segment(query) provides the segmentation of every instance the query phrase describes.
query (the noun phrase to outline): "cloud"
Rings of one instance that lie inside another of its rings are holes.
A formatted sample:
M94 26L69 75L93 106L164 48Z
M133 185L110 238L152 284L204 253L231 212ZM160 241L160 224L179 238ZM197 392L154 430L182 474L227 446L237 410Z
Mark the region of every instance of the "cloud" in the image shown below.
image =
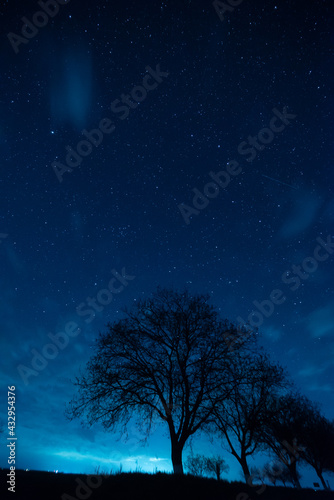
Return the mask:
M332 392L333 390L333 388L330 383L329 385L328 383L326 384L320 385L316 383L313 384L307 387L309 391L324 392Z
M65 451L57 451L52 453L53 455L61 457L67 459L78 461L82 460L87 461L96 462L100 462L104 464L119 464L120 460L113 460L109 458L104 458L104 457L100 455L96 455L84 452L82 453L72 450L67 450Z
M283 238L290 238L302 232L308 228L313 222L317 214L319 208L321 204L321 201L313 195L313 196L308 193L304 193L304 194L298 197L294 200L294 204L292 212L279 231L279 236Z
M309 366L307 367L302 369L298 371L298 375L301 377L312 377L323 373L327 368L327 366L323 366L320 368L316 366Z
M262 332L264 337L265 337L273 342L276 342L282 338L283 334L284 333L280 330L272 326L265 328L263 328Z
M323 215L328 221L332 222L334 219L334 198L327 203Z
M76 50L72 49L64 54L59 54L54 58L50 94L50 99L51 115L54 122L58 125L69 123L76 128L80 129L86 125L89 111L91 107L92 93L92 63L84 50Z
M330 335L334 335L334 301L332 301L324 306L314 310L304 319L310 332L312 338L319 338Z
M19 256L18 252L13 244L7 244L6 247L6 254L8 261L8 262L13 270L22 277L22 274L26 272L26 269L24 260Z
M169 463L170 459L166 458L162 458L152 457L148 459L150 460L148 461L153 462L164 461L168 461Z
M70 222L72 230L75 236L81 238L83 237L83 233L84 225L83 219L81 215L78 211L75 211L70 214Z

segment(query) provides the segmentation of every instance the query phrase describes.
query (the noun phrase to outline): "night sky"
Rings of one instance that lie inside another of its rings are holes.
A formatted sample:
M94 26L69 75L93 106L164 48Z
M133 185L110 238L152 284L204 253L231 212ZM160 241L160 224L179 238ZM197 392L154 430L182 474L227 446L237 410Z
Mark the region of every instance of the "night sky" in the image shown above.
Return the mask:
M45 16L34 16L39 28L25 28L30 38L19 38L23 24L42 9L36 1L1 1L0 16L1 28L0 135L1 150L0 243L1 269L1 372L2 401L6 401L8 385L16 385L17 437L17 467L22 468L92 473L98 464L104 470L116 469L171 470L170 445L163 427L157 425L146 447L137 445L138 430L130 425L128 442L102 430L98 425L88 430L65 419L64 410L75 391L70 383L92 354L93 340L110 320L122 317L122 308L154 292L159 285L209 294L224 318L239 322L248 318L259 327L261 345L286 368L303 394L320 403L326 416L333 419L334 349L334 254L333 129L334 31L331 17L334 11L331 0L245 0L219 17L211 1L197 0L64 2L43 27ZM223 453L230 464L230 479L239 478L239 464L217 442L214 446L196 435L192 445L195 453ZM56 353L52 336L65 331L71 336L67 345ZM0 466L7 466L7 452L2 434ZM33 356L44 351L49 357L46 366L41 358L32 365ZM3 423L7 421L5 402L1 411Z

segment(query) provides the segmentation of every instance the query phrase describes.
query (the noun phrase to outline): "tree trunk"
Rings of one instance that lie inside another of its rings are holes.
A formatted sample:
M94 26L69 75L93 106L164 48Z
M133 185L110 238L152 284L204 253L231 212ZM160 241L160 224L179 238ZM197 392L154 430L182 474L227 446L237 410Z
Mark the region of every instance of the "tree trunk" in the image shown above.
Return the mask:
M293 479L295 488L300 489L301 489L300 481L299 481L298 477L294 476Z
M289 470L290 468L291 477L293 481L294 485L297 489L301 489L301 487L300 482L298 478L296 465L296 461L295 461L290 465Z
M240 464L242 468L246 483L249 479L251 475L249 469L246 458L245 456L242 456L239 461Z
M329 490L329 489L323 477L321 472L317 470L316 471L317 475L319 478L325 490Z
M176 474L183 474L183 470L182 457L183 446L180 443L172 441L171 446L171 456L173 468L173 473Z

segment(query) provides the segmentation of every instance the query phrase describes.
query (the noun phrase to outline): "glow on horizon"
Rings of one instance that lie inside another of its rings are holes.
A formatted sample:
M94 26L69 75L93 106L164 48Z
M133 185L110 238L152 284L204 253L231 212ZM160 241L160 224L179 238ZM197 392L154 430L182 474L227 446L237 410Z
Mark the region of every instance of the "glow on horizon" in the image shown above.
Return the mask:
M121 456L117 459L108 458L98 455L83 453L72 450L70 451L63 451L53 452L52 455L59 457L67 461L71 461L71 464L81 462L84 469L87 469L87 463L89 463L90 468L103 467L108 467L108 472L111 470L115 471L120 469L120 466L125 473L137 469L143 472L154 472L157 468L157 464L163 464L164 465L163 469L158 469L164 472L172 472L172 467L170 458L155 457L143 455L125 456ZM70 473L71 471L66 466L66 472ZM59 466L57 470L62 470ZM86 473L83 469L82 473Z

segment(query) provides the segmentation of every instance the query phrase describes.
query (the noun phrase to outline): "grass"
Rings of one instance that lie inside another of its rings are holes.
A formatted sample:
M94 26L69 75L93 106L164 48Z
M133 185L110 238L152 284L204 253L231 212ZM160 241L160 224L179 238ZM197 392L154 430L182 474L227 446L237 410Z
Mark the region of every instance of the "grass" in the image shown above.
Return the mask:
M241 482L228 482L224 480L218 482L214 479L195 477L187 475L180 477L163 473L150 474L135 472L131 473L101 474L89 476L72 474L54 473L39 471L16 471L16 490L15 494L8 492L6 483L8 470L0 470L1 486L0 494L1 498L12 498L16 500L89 500L160 500L164 499L175 500L255 500L334 500L334 492L316 491L309 489L296 490L291 488L266 486L265 491L260 492L260 485L250 487Z

